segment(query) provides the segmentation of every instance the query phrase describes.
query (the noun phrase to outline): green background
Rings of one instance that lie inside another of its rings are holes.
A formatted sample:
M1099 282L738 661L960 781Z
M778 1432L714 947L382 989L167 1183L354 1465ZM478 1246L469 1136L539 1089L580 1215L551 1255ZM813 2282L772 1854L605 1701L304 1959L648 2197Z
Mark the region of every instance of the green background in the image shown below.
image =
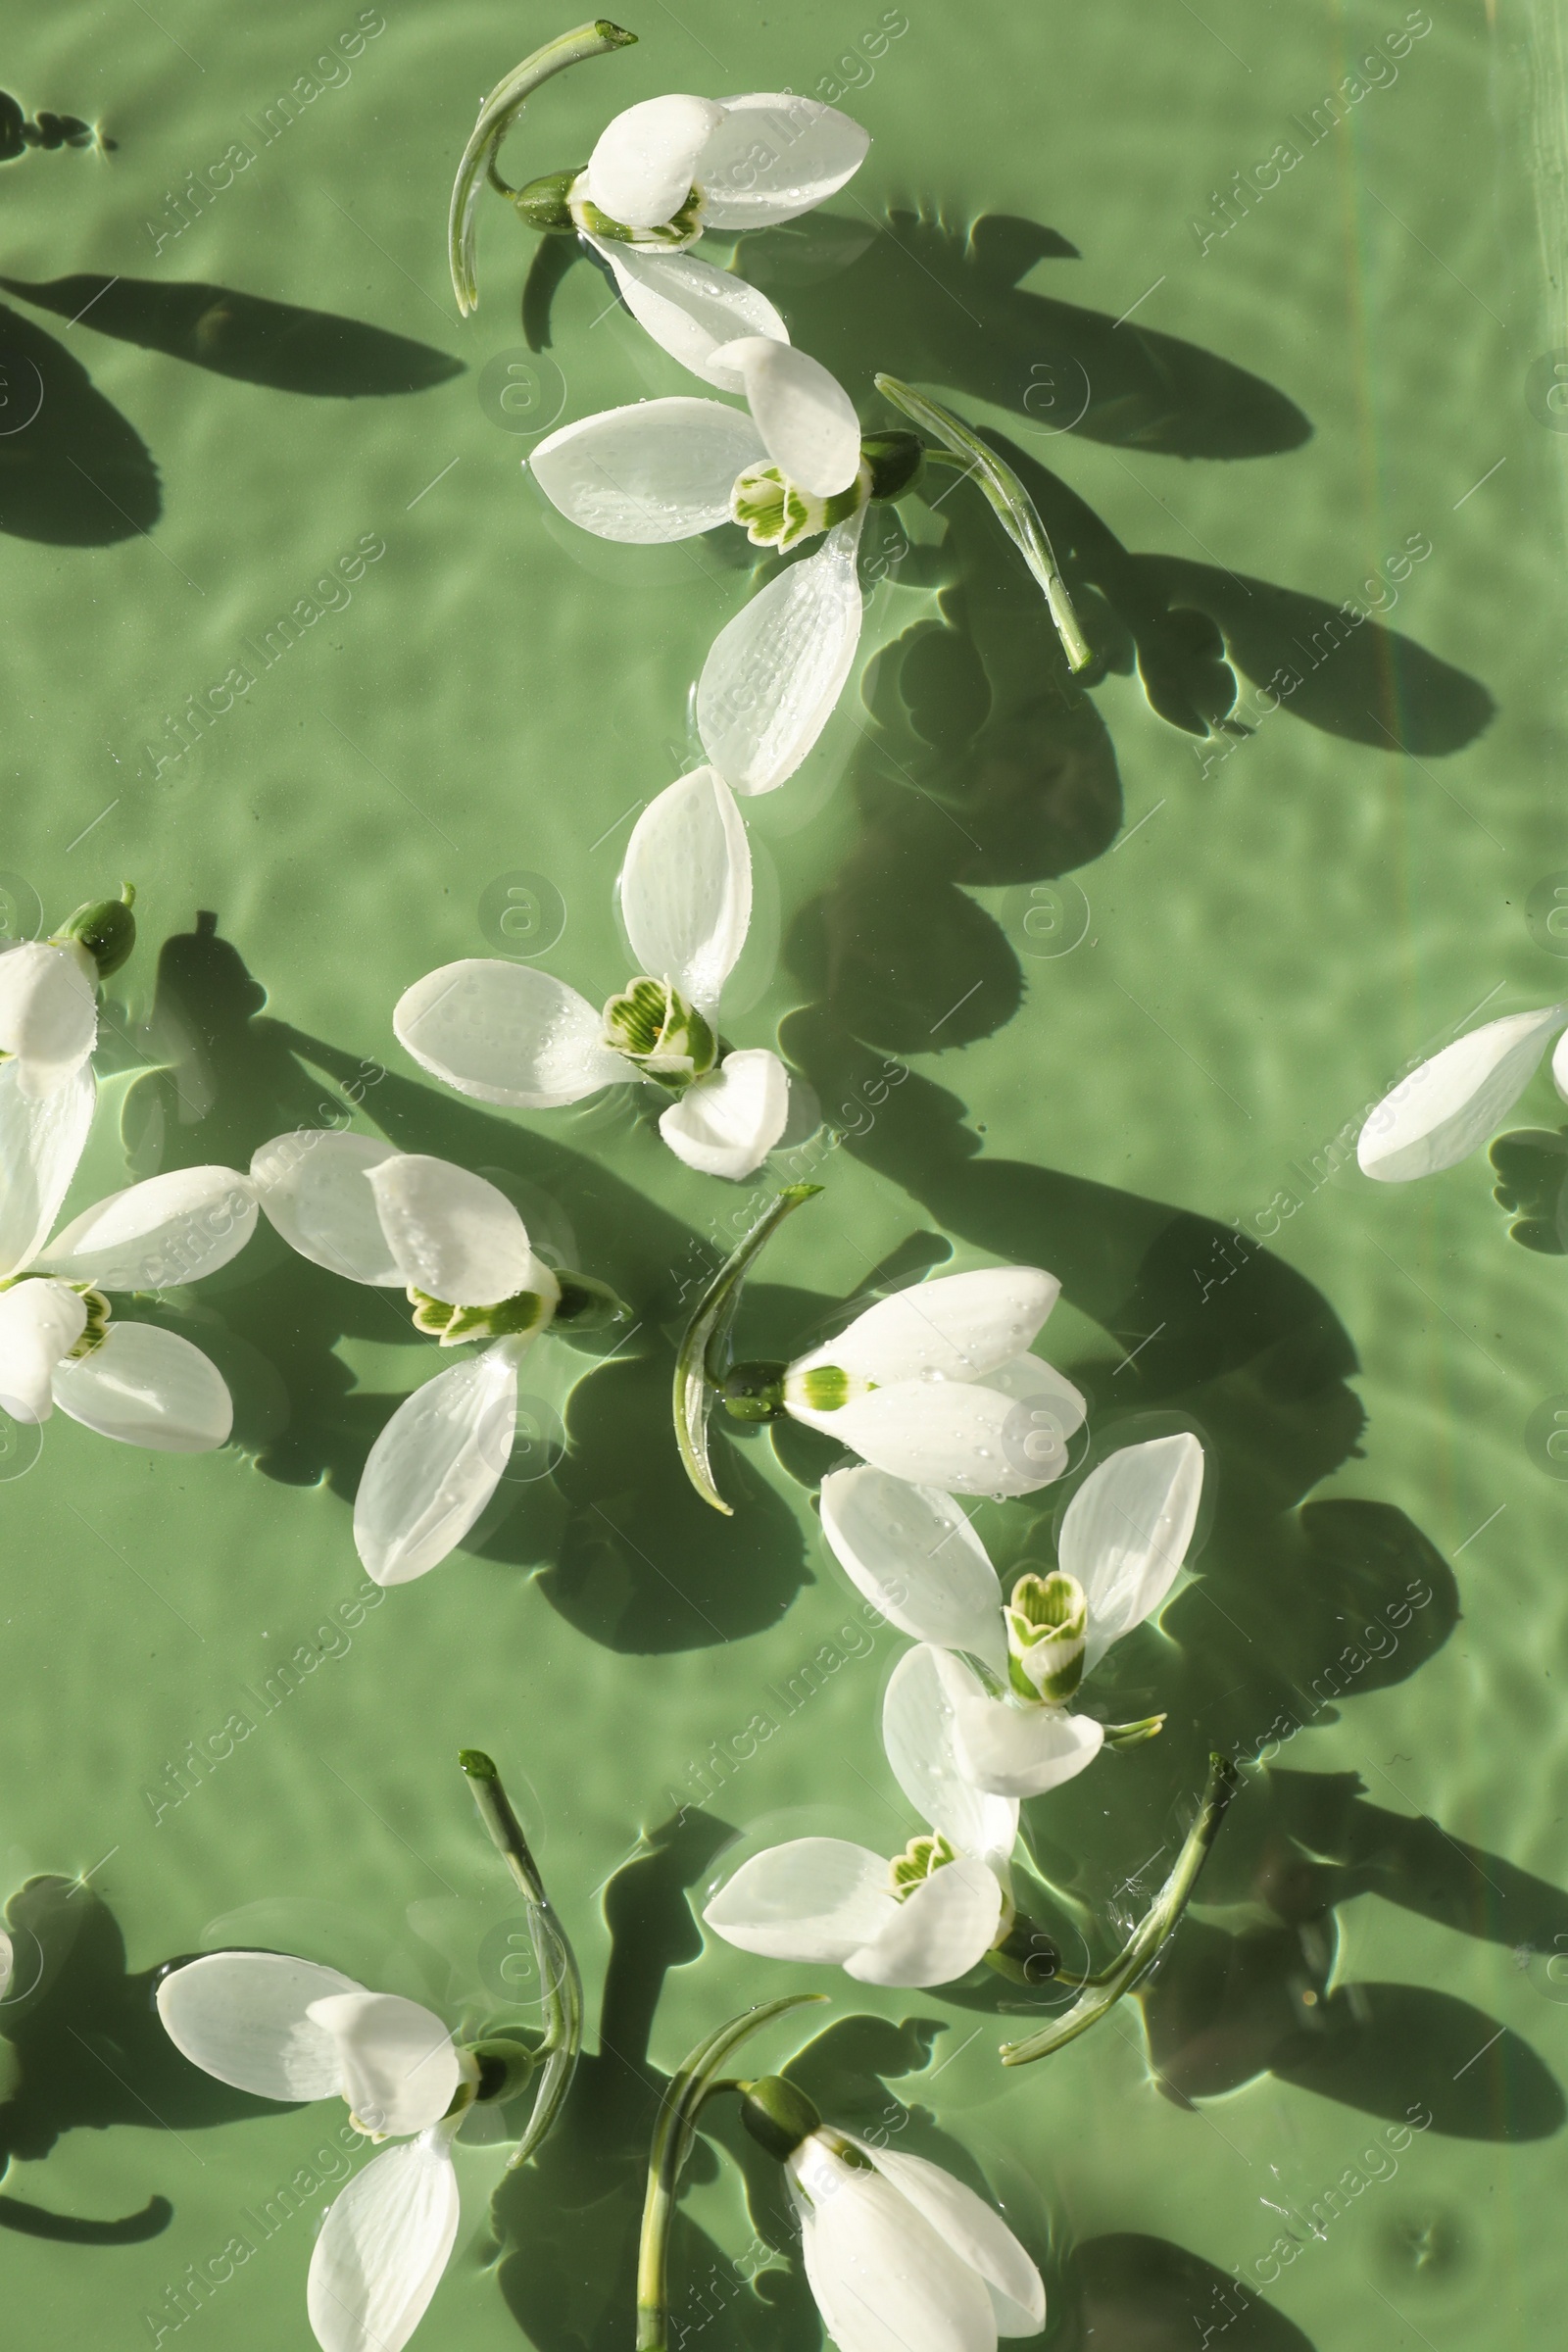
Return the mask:
M579 265L556 293L552 346L531 359L518 321L531 241L486 200L477 317L459 326L443 261L451 176L480 96L556 20L525 10L385 1L382 29L270 139L261 114L351 34L355 12L14 5L8 86L99 122L113 154L30 151L4 171L5 276L38 287L80 271L119 276L76 324L67 289L10 313L7 383L43 379L35 421L2 437L4 856L12 901L47 925L125 876L137 882L141 947L115 983L98 1121L74 1209L135 1173L211 1160L339 1102L362 1060L366 1115L399 1143L502 1173L540 1237L635 1303L642 1328L567 1400L584 1359L547 1347L522 1385L571 1428L554 1474L504 1488L510 1515L426 1578L344 1627L360 1590L349 1500L387 1403L432 1368L386 1297L335 1284L264 1235L224 1273L148 1309L199 1340L229 1374L236 1438L209 1460L108 1446L60 1416L5 1459L5 1886L93 1872L48 1907L49 1997L27 1992L20 1936L6 2195L63 2216L173 2218L126 2246L4 2241L18 2341L141 2345L168 2302L341 2123L337 2110L250 2111L160 2046L141 1971L222 1942L295 1949L475 2022L512 1984L515 1918L454 1762L461 1743L489 1747L514 1788L588 1979L591 2044L568 2124L539 2170L489 2202L502 2157L460 2147L465 2226L418 2343L545 2351L629 2341L625 2289L654 2076L732 2011L808 1985L847 2025L812 2066L844 2122L982 2173L1052 2275L1053 2328L1115 2351L1515 2343L1549 2333L1559 2286L1564 1492L1544 1438L1562 1372L1561 1266L1518 1248L1480 1158L1419 1188L1372 1188L1332 1139L1485 1002L1489 1015L1547 1003L1564 965L1526 903L1567 860L1558 773L1563 456L1535 364L1565 342L1558 218L1564 132L1560 34L1525 0L1431 0L1432 30L1314 146L1291 122L1320 103L1403 13L1329 2L1122 0L1116 8L656 4L637 48L558 83L508 161L517 177L580 159L615 108L668 88L842 98L874 139L867 164L794 239L757 239L741 265L886 422L869 386L884 367L963 407L1054 469L1167 592L1205 600L1263 683L1409 539L1432 549L1371 624L1205 772L1204 753L1115 673L1069 709L1037 598L961 490L883 553L865 653L924 629L852 690L807 767L750 805L758 917L726 1019L737 1043L785 1042L841 1128L823 1194L773 1248L741 1337L749 1352L797 1346L897 1252L916 1263L1041 1262L1066 1298L1039 1345L1090 1390L1095 1439L1199 1428L1212 1478L1197 1573L1100 1685L1102 1712L1168 1707L1166 1737L1031 1808L1043 1862L1102 1924L1142 1907L1215 1745L1304 1728L1249 1777L1203 1901L1148 2004L1022 2075L1004 2075L990 1993L901 1995L702 1946L690 1901L748 1844L825 1829L894 1851L915 1828L879 1751L879 1691L902 1643L875 1633L814 1534L804 1444L720 1440L718 1521L683 1491L664 1420L671 1334L748 1198L680 1168L630 1107L492 1114L425 1085L390 1038L398 992L435 963L497 951L493 884L543 877L565 916L539 960L597 1000L621 984L611 890L632 811L698 757L687 695L711 636L746 592L734 535L672 551L620 551L573 536L518 468L527 435L503 428L507 379L562 417L690 389ZM730 2268L753 2227L728 2159L695 2181L676 2309L708 2349L817 2337L797 2280ZM320 2187L181 2330L249 2348L307 2343L304 2278ZM385 543L332 606L175 761L165 726L365 537ZM1304 2213L1412 2106L1433 2123L1290 2259L1268 2267L1291 2211ZM1287 139L1307 149L1220 237L1211 198ZM243 141L254 159L174 235L168 195ZM1429 1593L1379 1662L1348 1645L1414 1582ZM1001 1563L1060 1498L984 1509ZM170 1779L236 1709L255 1727L221 1762ZM711 1763L762 1710L776 1728L739 1765ZM1222 2295L1231 2267L1268 2280L1268 2307ZM267 1711L266 1679L293 1657L299 1686ZM1544 1074L1513 1124L1552 1124Z

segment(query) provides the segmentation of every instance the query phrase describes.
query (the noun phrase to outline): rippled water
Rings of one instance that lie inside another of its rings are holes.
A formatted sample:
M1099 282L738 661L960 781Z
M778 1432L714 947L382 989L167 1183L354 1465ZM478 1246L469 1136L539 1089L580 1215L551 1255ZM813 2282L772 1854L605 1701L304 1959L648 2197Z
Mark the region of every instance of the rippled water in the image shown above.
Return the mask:
M1148 2003L1023 2075L1004 2075L992 1995L882 1993L836 1980L815 2061L846 2123L914 2114L903 2144L980 2169L1048 2268L1061 2343L1229 2348L1547 2341L1568 1990L1557 1690L1564 1672L1562 1268L1517 1245L1479 1158L1421 1188L1372 1188L1347 1141L1368 1104L1482 1006L1547 1003L1562 988L1560 38L1545 9L1434 6L1398 61L1401 11L1360 5L796 7L660 2L639 47L559 82L535 109L535 170L586 153L612 108L662 89L782 85L842 101L875 135L869 160L825 215L751 241L743 267L868 400L877 368L948 396L1052 470L1134 560L1133 577L1213 612L1247 679L1253 735L1215 759L1116 675L1068 708L1037 600L981 511L956 496L870 540L872 659L806 769L751 807L759 920L731 999L744 1043L782 1025L832 1118L853 1132L775 1247L743 1338L755 1353L794 1348L887 1265L1015 1259L1064 1284L1046 1346L1090 1394L1098 1429L1196 1427L1210 1449L1213 1509L1196 1577L1144 1640L1117 1654L1113 1711L1170 1711L1166 1735L1034 1808L1041 1852L1087 1919L1125 1912L1157 1875L1213 1744L1263 1754ZM236 1444L206 1460L142 1455L56 1418L39 1449L13 1436L1 1498L7 1537L5 1886L89 1872L44 1941L62 1974L19 2031L5 2198L65 2218L173 2208L166 2229L125 2245L5 2241L18 2342L160 2340L168 2299L247 2230L257 2248L194 2308L185 2341L305 2342L303 2279L337 2117L242 2112L159 2044L144 1975L170 1956L230 1941L298 1950L435 2003L453 2018L525 1998L514 1917L454 1765L460 1743L497 1752L588 1975L597 2054L537 2171L464 2153L460 2250L417 2340L540 2350L629 2341L625 2298L656 2071L710 2024L813 1973L704 1951L690 1902L732 1838L821 1830L900 1845L909 1830L881 1759L876 1702L898 1643L873 1627L817 1542L818 1447L720 1440L734 1522L685 1490L665 1422L670 1338L741 1197L684 1170L619 1104L505 1114L436 1092L392 1045L390 1006L412 979L467 955L528 953L597 1000L620 983L610 890L633 810L697 755L687 697L704 650L746 590L736 536L620 550L545 511L518 470L555 420L690 384L574 266L531 353L518 312L532 246L490 203L477 317L460 327L443 262L452 169L481 91L555 28L536 9L285 6L13 9L4 75L27 113L97 122L114 153L33 147L3 168L8 387L42 377L36 420L0 436L8 626L3 866L18 927L134 878L140 944L74 1203L172 1166L243 1163L366 1083L364 1125L495 1175L563 1256L614 1283L643 1329L569 1396L576 1359L529 1359L536 1441L466 1552L366 1606L348 1522L363 1455L386 1411L429 1368L414 1335L371 1294L334 1284L265 1237L166 1318L213 1355L239 1408ZM795 2278L742 2298L731 2262L753 2230L728 2162L690 2195L687 2326L728 2344L811 2346ZM979 1525L1004 1564L1055 1503L984 1506ZM180 752L180 712L255 681ZM1325 93L1357 75L1340 128L1314 130ZM1544 1075L1514 1124L1553 1127Z

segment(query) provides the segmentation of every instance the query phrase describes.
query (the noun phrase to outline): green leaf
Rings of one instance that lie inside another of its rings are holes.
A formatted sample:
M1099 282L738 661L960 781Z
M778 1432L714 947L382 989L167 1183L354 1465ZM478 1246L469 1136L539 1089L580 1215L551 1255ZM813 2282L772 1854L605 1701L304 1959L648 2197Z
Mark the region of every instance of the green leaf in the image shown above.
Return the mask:
M715 1387L723 1376L717 1360L726 1349L745 1275L767 1240L792 1210L823 1190L818 1185L795 1185L780 1193L706 1290L682 1338L676 1360L673 1384L673 1418L680 1456L693 1486L706 1502L725 1515L733 1515L732 1507L717 1494L709 1461L708 1427Z

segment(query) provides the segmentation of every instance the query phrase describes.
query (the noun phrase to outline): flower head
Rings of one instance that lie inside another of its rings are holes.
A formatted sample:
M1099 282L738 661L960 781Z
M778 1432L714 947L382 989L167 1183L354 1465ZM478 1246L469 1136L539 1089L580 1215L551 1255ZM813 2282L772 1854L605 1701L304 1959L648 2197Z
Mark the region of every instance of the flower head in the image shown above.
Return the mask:
M753 1172L780 1138L788 1113L788 1076L776 1054L759 1048L718 1054L719 995L746 943L752 901L751 852L733 796L711 769L703 767L670 786L644 811L630 839L619 886L622 920L643 971L599 1012L576 991L532 965L474 958L439 968L407 990L393 1013L396 1036L421 1066L459 1091L484 1101L530 1108L564 1106L614 1083L641 1078L674 1098L659 1118L660 1134L679 1158L700 1171L737 1179Z

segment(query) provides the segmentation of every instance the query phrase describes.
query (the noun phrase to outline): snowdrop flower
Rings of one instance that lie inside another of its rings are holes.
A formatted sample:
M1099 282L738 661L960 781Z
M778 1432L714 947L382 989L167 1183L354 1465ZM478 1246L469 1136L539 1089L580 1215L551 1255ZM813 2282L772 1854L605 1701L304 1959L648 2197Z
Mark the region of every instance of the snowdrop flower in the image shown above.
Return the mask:
M785 1414L839 1441L888 1477L954 1494L1000 1496L1027 1494L1054 1480L1066 1465L1066 1442L1083 1423L1087 1403L1070 1382L1028 1348L1060 1294L1057 1279L1040 1269L1003 1267L926 1281L879 1300L827 1342L789 1364L739 1364L723 1378L725 1409L738 1420L769 1420Z
M84 904L48 941L21 943L0 954L0 1075L24 1102L39 1103L72 1087L85 1069L96 1044L98 984L124 962L134 948L133 887L125 884L121 900Z
M1045 1793L1088 1767L1104 1743L1129 1746L1156 1734L1164 1717L1112 1727L1070 1711L1078 1689L1114 1642L1152 1614L1175 1583L1196 1524L1203 1474L1202 1447L1185 1434L1125 1447L1098 1467L1074 1496L1062 1520L1056 1570L1020 1574L1006 1602L983 1545L949 1495L863 1468L833 1473L822 1483L821 1517L827 1543L859 1590L893 1622L921 1643L899 1663L885 1694L883 1740L897 1772L928 1748L951 1754L958 1774L979 1788L1013 1799Z
M1532 1081L1548 1039L1555 1032L1568 1032L1568 1002L1531 1012L1504 1016L1455 1041L1404 1077L1367 1116L1357 1141L1357 1159L1364 1174L1381 1182L1406 1182L1455 1165L1490 1137ZM1559 1035L1551 1074L1558 1093L1568 1100L1568 1035Z
M782 1135L788 1112L788 1074L775 1053L756 1048L719 1054L717 1025L721 988L739 958L751 918L752 881L749 845L732 794L706 766L680 779L658 797L634 827L619 883L621 915L641 972L598 1013L576 991L535 966L484 958L439 967L407 991L393 1012L394 1033L421 1066L462 1093L483 1101L534 1109L565 1105L617 1082L644 1079L673 1098L659 1119L661 1136L681 1160L701 1172L739 1179L755 1171Z
M323 2352L400 2352L423 2315L450 2258L461 2215L451 2142L479 2087L480 2065L430 2009L400 1996L374 1992L330 1967L268 1951L220 1951L174 1968L157 1985L157 2006L165 2031L182 2055L215 2079L261 2097L287 2102L344 2097L355 2128L375 2140L396 2136L405 2143L378 2156L357 2175L329 2208L311 2259L307 2291L309 2322Z
M239 1171L214 1165L170 1172L107 1196L45 1243L86 1142L94 1101L91 1073L83 1063L64 1084L42 1099L24 1096L9 1064L0 1081L0 1405L20 1422L42 1423L56 1407L98 1434L154 1450L200 1451L221 1447L230 1434L233 1405L221 1377L201 1350L177 1335L140 1322L113 1319L109 1294L156 1290L193 1283L230 1261L249 1241L257 1216L254 1188Z
M492 1345L415 1391L395 1412L369 1451L355 1503L354 1538L367 1572L383 1587L413 1580L445 1559L478 1519L507 1466L515 1431L518 1364L531 1346L551 1327L596 1329L624 1312L605 1288L578 1274L557 1273L535 1255L517 1210L494 1185L455 1164L347 1131L300 1130L272 1139L253 1155L252 1176L266 1216L293 1250L331 1271L368 1286L404 1289L415 1309L414 1326L448 1348L483 1339Z

